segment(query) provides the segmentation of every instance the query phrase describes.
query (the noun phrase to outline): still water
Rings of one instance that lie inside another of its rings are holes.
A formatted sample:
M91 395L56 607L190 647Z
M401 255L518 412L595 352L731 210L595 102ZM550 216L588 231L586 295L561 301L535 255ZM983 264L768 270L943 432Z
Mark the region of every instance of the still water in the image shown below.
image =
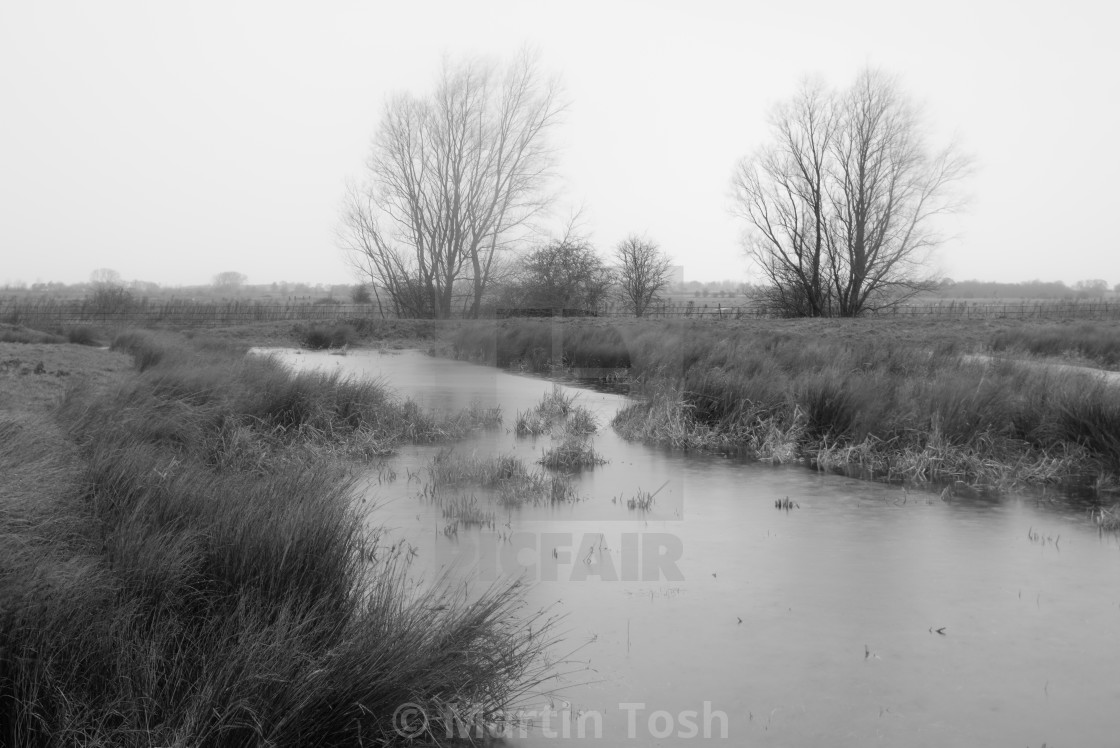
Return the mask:
M507 744L535 747L583 741L611 745L686 745L709 742L766 746L1120 746L1120 548L1114 536L1101 536L1082 509L1044 497L952 499L790 466L774 467L723 457L685 454L623 441L608 427L611 416L628 401L624 396L565 386L599 418L594 446L610 463L579 474L579 502L554 506L494 507L494 528L461 528L449 537L441 509L420 497L424 467L440 447L406 446L383 469L368 474L364 496L374 506L369 519L417 548L416 573L434 578L443 567L477 580L518 571L534 581L528 602L563 614L567 675L554 696L529 703L523 716L534 726ZM457 410L474 402L503 408L505 427L454 445L458 455L515 454L533 463L551 438L518 438L511 432L516 412L537 404L552 382L412 352L352 352L346 357L282 350L276 354L294 366L340 369L353 376L381 378L401 395L434 410ZM649 513L629 509L625 501L639 490L658 493ZM774 501L789 497L792 509L777 509Z

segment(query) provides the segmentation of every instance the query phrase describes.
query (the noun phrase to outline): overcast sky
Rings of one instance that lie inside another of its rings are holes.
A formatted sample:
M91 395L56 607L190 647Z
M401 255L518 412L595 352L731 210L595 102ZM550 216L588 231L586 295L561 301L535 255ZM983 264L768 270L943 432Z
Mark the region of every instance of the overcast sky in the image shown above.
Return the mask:
M949 0L935 2L802 0L798 2L523 2L155 2L2 0L0 9L0 282L85 281L95 268L112 267L124 277L174 285L205 283L221 270L245 272L250 281L354 282L334 238L345 181L359 176L385 99L398 90L429 90L443 53L509 56L526 44L538 49L543 67L561 77L570 107L557 137L565 186L559 213L582 203L593 239L604 252L630 232L646 233L685 266L687 280L749 279L739 240L742 227L728 212L729 179L738 160L766 141L766 112L810 74L844 87L868 64L899 75L907 92L925 107L935 146L955 136L977 160L970 211L949 226L958 237L939 251L940 271L950 277L1013 281L1102 279L1120 284L1120 186L1120 4L1095 0L1038 3Z

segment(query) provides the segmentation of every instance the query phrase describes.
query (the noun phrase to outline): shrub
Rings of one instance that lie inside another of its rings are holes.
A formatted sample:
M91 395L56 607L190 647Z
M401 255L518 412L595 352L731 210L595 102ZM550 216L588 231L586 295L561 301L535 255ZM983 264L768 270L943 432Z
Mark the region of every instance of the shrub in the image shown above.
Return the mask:
M86 303L90 311L95 314L106 315L116 315L126 313L132 309L136 303L136 299L131 292L122 286L107 283L97 285L87 298Z
M301 332L301 341L304 347L313 350L320 350L334 348L341 348L355 343L357 339L357 331L347 323L337 323L331 326L319 325L313 325Z
M100 345L95 331L91 326L85 325L76 325L70 327L65 330L65 335L70 343L75 344L91 346Z

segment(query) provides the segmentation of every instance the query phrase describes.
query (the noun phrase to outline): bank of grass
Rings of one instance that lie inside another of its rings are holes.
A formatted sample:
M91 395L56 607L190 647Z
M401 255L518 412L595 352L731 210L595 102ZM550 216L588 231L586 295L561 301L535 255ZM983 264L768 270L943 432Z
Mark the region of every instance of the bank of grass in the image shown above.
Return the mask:
M66 337L55 333L25 327L20 325L0 323L0 342L35 344L54 344L67 342Z
M597 368L604 369L627 368L631 362L622 328L607 324L560 324L549 321L522 319L518 320L464 322L447 331L444 346L447 352L454 357L505 368L511 367L534 372L545 372L560 368Z
M1050 324L1002 330L993 335L990 344L993 351L999 352L1022 353L1038 356L1071 358L1075 360L1088 362L1114 369L1120 367L1120 326L1115 323L1089 322L1073 324Z
M354 327L346 323L340 322L332 324L312 324L305 327L301 326L297 327L301 345L306 348L313 350L336 349L345 348L357 342L358 334Z
M931 343L880 333L853 337L833 334L831 321L815 333L811 327L738 326L660 321L605 327L602 322L562 325L531 322L461 328L452 344L460 355L543 369L556 365L593 366L595 361L629 362L634 390L642 399L619 413L611 425L625 437L695 449L744 453L775 462L806 461L824 468L858 472L870 477L916 482L959 481L970 486L1004 489L1023 484L1067 482L1108 484L1120 470L1120 398L1115 387L1090 376L1003 361L989 363L964 356L972 347L957 344L944 330ZM534 352L560 353L546 362Z
M137 371L107 391L80 387L69 392L54 418L0 418L0 745L222 746L239 745L306 746L404 744L391 719L398 706L411 702L427 710L432 737L444 734L438 718L452 707L485 715L500 711L546 677L542 654L550 636L547 619L524 610L516 583L472 595L451 580L423 589L409 580L406 562L371 529L352 502L352 479L324 445L356 439L389 446L412 431L401 423L410 415L380 387L325 375L292 374L271 359L248 357L231 345L188 344L167 336L129 334L114 343L136 357Z
M300 346L313 350L338 349L367 344L385 347L425 347L436 335L439 329L435 320L407 320L364 318L351 318L324 323L298 324L291 329L293 334Z
M422 409L413 401L394 398L380 382L348 378L338 372L304 371L292 372L268 356L243 356L242 348L233 342L196 340L188 350L180 346L178 336L145 332L129 332L116 336L111 347L131 354L141 372L149 373L149 389L174 411L184 401L206 416L221 436L250 426L269 437L296 437L300 445L338 446L379 455L401 441L420 442L458 439L473 431L499 427L503 418L500 409L477 406L451 413L433 413ZM158 412L148 428L177 428L173 411L166 419ZM239 418L229 419L229 412L239 413Z
M15 324L0 323L0 343L7 342L34 344L49 344L72 343L82 345L96 346L101 344L102 333L90 325L80 324L64 325L55 327L49 330L34 329Z

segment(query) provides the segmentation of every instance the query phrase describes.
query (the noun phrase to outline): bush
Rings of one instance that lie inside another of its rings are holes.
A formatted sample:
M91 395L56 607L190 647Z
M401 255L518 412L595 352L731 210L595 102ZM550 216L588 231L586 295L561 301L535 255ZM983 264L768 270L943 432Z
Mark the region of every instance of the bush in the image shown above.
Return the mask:
M65 330L65 335L70 343L75 344L91 346L95 346L99 345L95 330L91 326L85 325L76 325L70 327Z
M91 312L95 314L112 315L126 313L133 308L136 302L135 298L131 292L121 286L110 284L98 284L87 298L87 303Z
M301 332L301 342L304 347L313 350L321 350L333 348L341 348L355 343L358 337L357 332L353 327L345 323L337 323L331 326L313 325Z

